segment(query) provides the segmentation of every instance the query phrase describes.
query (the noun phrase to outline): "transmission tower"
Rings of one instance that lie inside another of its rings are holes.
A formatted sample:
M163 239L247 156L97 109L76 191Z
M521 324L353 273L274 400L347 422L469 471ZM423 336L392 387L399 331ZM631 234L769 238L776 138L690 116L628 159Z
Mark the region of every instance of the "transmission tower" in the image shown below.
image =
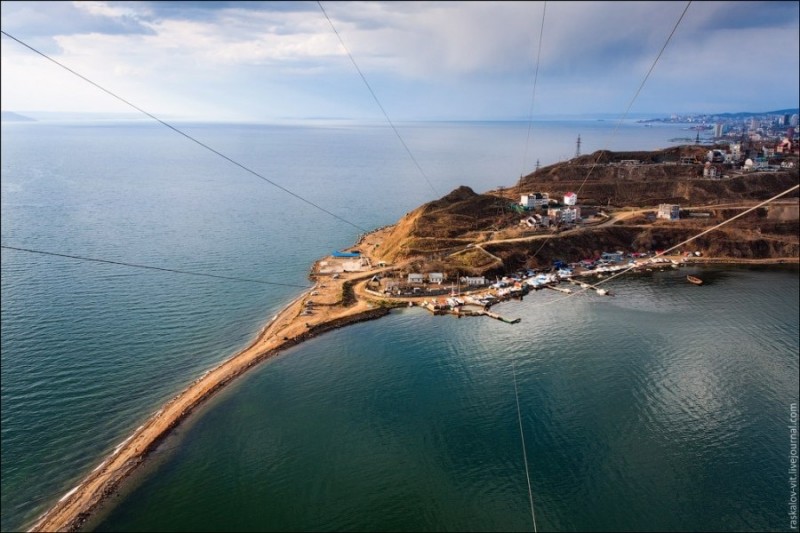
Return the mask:
M579 133L576 143L576 151L575 156L576 158L580 156L581 154L581 148L580 150L581 144L581 140L580 135Z

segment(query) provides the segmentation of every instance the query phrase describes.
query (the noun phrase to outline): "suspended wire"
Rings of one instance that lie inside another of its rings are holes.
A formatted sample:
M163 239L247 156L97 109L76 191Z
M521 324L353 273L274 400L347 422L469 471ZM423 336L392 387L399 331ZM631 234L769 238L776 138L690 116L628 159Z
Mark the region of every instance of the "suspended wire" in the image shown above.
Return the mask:
M522 177L525 171L532 129L534 105L540 62L544 26L545 22L546 6L546 0L543 5L543 9L538 46L534 78L533 87L529 112L529 120L526 140L522 163L522 169L520 175Z
M689 0L672 30L634 95L620 119L616 123L615 127L604 144L608 146L615 136L621 124L627 116L635 101L638 97L648 79L684 17L693 0ZM576 195L580 194L582 189L597 166L604 152L600 151L592 166L579 187L576 191ZM536 251L532 257L536 257L551 237L550 235Z
M638 97L652 72L683 19L693 0L689 0L667 39L658 54L627 107L625 111L617 123L608 140L605 144L609 146L611 141L616 134L620 126L629 113L635 101ZM601 151L587 175L576 192L578 195L602 157L603 153Z
M309 289L312 286L267 281L205 273L188 271L176 269L151 266L119 261L94 258L65 254L46 251L4 245L0 245L0 248L31 253L72 259L89 262L103 263L164 272L222 279L236 281L262 284L269 285L280 286Z
M730 218L679 243L656 255L656 257L665 255L678 248L735 220L791 192L800 188L800 185L796 185L772 197ZM629 271L633 266L630 267L596 283L598 285L609 281Z
M800 189L800 183L752 207L747 209L736 215L677 244L658 254L653 257L658 257L663 256L676 249L731 222L788 194L796 190ZM635 268L636 264L631 266L613 275L594 283L594 286L600 285L625 274ZM581 289L581 290L563 297L557 298L541 304L546 305L567 299L582 293L588 289Z
M390 126L398 138L411 159L437 198L439 194L404 140L383 106L361 70L355 60L332 21L319 0L317 3L328 22L358 73L370 93Z
M525 470L528 488L531 514L534 532L537 533L537 528L534 507L534 503L529 472L526 448L520 408L514 361L512 359L512 372L514 384L514 388L518 418L520 433L523 454Z
M147 116L202 147L242 169L307 204L365 233L369 232L366 229L330 211L279 184L204 143L180 129L170 124L84 76L28 44L0 29L1 33L37 54L41 56L111 96Z

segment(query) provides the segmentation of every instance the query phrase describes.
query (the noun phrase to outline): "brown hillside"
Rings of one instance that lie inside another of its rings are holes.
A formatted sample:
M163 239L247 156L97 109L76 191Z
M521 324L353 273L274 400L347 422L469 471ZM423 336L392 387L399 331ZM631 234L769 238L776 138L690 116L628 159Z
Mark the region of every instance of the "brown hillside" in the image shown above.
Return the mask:
M568 191L578 192L579 202L584 205L600 205L645 207L665 203L691 204L695 205L746 200L764 200L798 183L798 168L788 171L743 173L717 164L718 173L730 176L725 179L703 179L703 164L683 165L678 163L682 157L693 157L703 162L708 148L700 146L682 146L654 152L620 152L600 151L565 162L546 167L526 176L514 187L507 190L508 198L517 198L520 193L540 191L548 192L551 198L558 198ZM619 164L623 160L637 160L643 163L638 165Z
M443 271L449 275L486 273L493 274L525 266L532 267L549 265L554 258L570 261L585 257L593 257L606 250L650 251L671 246L740 212L730 206L752 205L752 201L767 199L797 184L799 177L797 168L785 171L736 173L730 169L725 179L706 179L702 177L703 164L681 164L681 158L704 159L709 147L684 146L651 152L599 152L547 167L525 177L516 186L494 193L478 194L468 187L459 187L442 198L428 203L405 215L390 231L375 256L390 263L404 263L409 271ZM595 227L591 221L584 228L562 235L549 230L532 231L520 223L525 215L513 209L522 192L548 192L553 200L570 191L578 192L579 205L613 207L644 207L650 209L660 203L678 203L681 207L704 206L704 218L690 218L673 223L649 220L644 212L609 226ZM763 209L693 242L690 247L711 256L756 259L796 257L800 254L796 203ZM621 164L622 160L636 160L642 164Z
M420 255L435 253L442 253L465 247L475 239L472 233L507 225L513 218L507 211L508 199L488 194L477 194L470 187L462 186L442 198L425 204L404 216L392 229L384 242L379 254L381 259L392 262Z

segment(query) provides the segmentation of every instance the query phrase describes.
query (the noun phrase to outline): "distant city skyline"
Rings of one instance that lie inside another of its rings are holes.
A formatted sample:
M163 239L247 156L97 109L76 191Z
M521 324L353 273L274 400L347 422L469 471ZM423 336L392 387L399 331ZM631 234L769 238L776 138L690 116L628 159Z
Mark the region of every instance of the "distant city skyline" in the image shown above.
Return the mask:
M158 115L194 120L254 120L321 118L383 120L383 116L316 2L10 2L2 3L2 29L143 108ZM526 120L529 115L544 2L321 2L388 115L394 120ZM798 2L693 2L631 109L631 117L680 114L760 112L797 107L800 99L800 8ZM687 4L683 2L547 2L533 116L541 118L564 116L621 117ZM2 110L18 112L129 113L133 110L8 38L2 37Z

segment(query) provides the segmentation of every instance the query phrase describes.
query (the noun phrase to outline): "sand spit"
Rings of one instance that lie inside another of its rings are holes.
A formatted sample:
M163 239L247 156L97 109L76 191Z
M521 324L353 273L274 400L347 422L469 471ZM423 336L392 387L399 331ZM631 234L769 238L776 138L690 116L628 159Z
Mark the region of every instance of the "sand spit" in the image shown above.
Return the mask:
M31 527L29 531L74 531L80 528L93 512L145 458L190 412L221 388L260 362L277 354L281 351L325 332L355 323L378 318L388 314L390 309L362 300L353 301L343 297L352 285L373 275L372 269L368 272L345 273L335 279L326 279L302 294L271 319L250 346L203 374L156 411L75 487L65 494ZM306 313L311 305L315 305L313 316Z
M371 252L383 245L392 227L385 227L363 236L358 244L362 247L367 266L355 272L346 270L353 264L349 262L338 264L331 258L318 260L311 269L318 283L288 304L283 310L269 320L251 345L200 376L155 412L77 485L67 493L36 521L30 531L74 531L80 528L93 512L146 457L190 412L221 388L260 362L319 334L354 323L378 318L388 314L391 306L404 306L413 303L419 304L424 298L393 298L386 296L371 299L363 283L376 274L402 266L374 268L373 263L382 264ZM742 264L798 264L797 257L751 260L725 258L697 257L688 259L685 264L721 263Z

